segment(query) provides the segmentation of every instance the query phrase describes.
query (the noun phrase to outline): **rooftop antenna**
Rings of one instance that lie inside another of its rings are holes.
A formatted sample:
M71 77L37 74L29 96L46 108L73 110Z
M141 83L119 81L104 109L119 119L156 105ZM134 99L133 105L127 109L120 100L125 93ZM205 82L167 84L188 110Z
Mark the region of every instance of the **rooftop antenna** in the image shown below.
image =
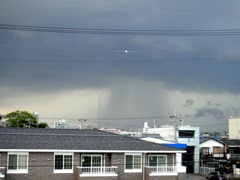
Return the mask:
M99 126L100 114L101 100L101 95L105 94L102 92L103 93L99 93L98 102L98 130L100 127Z
M156 128L155 122L155 118L153 121L154 121L154 128Z
M177 141L177 134L176 136L177 131L176 118L177 118L176 113L176 108L174 111L174 115L173 115L169 117L171 120L172 121L174 121L174 137L176 143Z
M182 127L183 125L183 119L181 113L179 117L181 124Z

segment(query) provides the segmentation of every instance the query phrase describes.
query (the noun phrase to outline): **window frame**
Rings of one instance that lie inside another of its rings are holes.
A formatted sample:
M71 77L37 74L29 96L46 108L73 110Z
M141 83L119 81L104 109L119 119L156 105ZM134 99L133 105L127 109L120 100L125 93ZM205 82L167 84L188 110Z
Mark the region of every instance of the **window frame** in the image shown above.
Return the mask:
M220 146L213 146L213 154L223 154L224 152L224 148Z
M99 174L99 173L101 174L104 170L105 166L105 162L104 155L102 154L81 154L80 161L80 165L82 168L82 173Z
M179 130L178 133L179 138L195 138L195 130Z
M90 164L90 166L85 166L86 167L90 167L91 168L96 167L100 167L100 168L104 167L103 156L102 154L82 154L81 157L81 167L85 167L83 166L83 161L85 157L90 157L91 161ZM100 166L94 166L93 162L93 158L94 158L97 157L101 159Z
M149 167L153 167L155 166L151 166L150 163L150 158L152 157L156 157L157 159L156 163L157 161L157 167L156 165L157 169L160 165L158 164L160 164L159 161L159 157L164 157L165 159L165 163L161 164L161 166L163 166L167 167L168 161L167 155L154 155L152 154L148 156L148 163Z
M54 162L53 166L55 167L53 167L54 171L52 172L57 173L73 173L74 156L74 154L72 153L54 153ZM63 156L62 163L62 169L56 169L56 156ZM70 156L72 157L71 164L71 169L65 169L65 165L66 165L65 163L66 159L65 161L65 156Z
M142 172L142 153L125 153L124 158L124 172ZM129 169L125 166L127 166L127 156L132 156L132 167L133 168ZM138 168L136 168L136 166L141 166ZM140 158L140 162L138 162L139 159L137 158ZM139 156L141 157L138 157Z
M7 173L11 174L18 173L28 173L28 169L29 157L29 153L27 152L8 152L7 159ZM16 169L13 169L9 168L10 164L10 155L15 155L17 156L16 165ZM20 159L19 160L20 156L26 156L26 164L23 166L27 168L20 168L21 165L20 164L21 160Z

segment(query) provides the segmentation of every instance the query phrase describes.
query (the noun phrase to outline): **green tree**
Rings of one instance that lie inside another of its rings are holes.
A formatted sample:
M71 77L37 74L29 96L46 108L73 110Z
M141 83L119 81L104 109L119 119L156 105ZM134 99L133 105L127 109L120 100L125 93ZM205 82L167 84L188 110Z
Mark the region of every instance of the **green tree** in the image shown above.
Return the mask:
M48 124L45 122L41 122L38 124L38 128L48 128Z
M36 117L32 114L26 111L22 111L18 110L17 111L11 112L6 115L7 120L6 121L7 126L10 127L37 127L37 121Z

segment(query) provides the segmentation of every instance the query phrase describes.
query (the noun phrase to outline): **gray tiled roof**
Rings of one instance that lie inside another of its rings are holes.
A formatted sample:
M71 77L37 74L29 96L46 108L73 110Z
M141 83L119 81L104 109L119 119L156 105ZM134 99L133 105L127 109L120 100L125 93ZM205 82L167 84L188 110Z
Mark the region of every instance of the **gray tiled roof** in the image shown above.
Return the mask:
M229 146L240 146L240 140L223 140L223 142Z
M182 151L182 150L170 147L141 140L136 138L120 135L98 130L72 129L59 129L25 128L0 128L0 150L7 149L13 149L46 150L82 150L115 151L153 151Z

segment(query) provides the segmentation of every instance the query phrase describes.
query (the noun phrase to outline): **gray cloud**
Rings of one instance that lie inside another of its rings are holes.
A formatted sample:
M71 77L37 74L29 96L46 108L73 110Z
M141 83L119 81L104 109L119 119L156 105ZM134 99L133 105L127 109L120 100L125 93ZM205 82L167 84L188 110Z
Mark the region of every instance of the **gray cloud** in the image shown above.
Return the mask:
M42 95L66 92L82 89L108 89L112 95L109 101L109 109L113 116L124 116L151 115L158 111L162 114L170 114L175 107L168 102L172 100L170 95L166 96L166 92L178 91L184 94L193 93L202 95L217 94L221 97L226 93L238 96L240 92L239 79L240 73L238 69L240 65L239 56L240 36L225 36L221 35L211 36L128 36L71 34L13 31L0 30L0 65L1 69L0 84L0 98L4 105L15 104L27 97L32 96L37 97ZM129 6L129 1L100 1L96 0L80 1L31 1L27 0L21 1L12 0L3 2L0 8L0 24L9 24L39 26L66 27L106 29L163 30L200 30L239 29L240 3L232 1L227 4L216 0L193 2L188 0L168 2L134 0L130 2L135 6ZM189 95L180 100L186 103L180 107L192 107L197 108L196 117L219 117L224 114L220 109L223 105L222 100L208 102L208 107L202 104L198 105L195 98ZM238 113L238 106L233 112ZM123 53L126 49L130 53ZM186 112L190 114L195 112Z
M213 117L217 119L219 118L223 119L225 116L224 117L224 112L222 110L215 108L211 108L203 107L199 109L198 109L196 113L195 114L195 118L209 117Z
M186 99L185 102L185 104L181 106L188 107L192 107L194 103L194 100L190 99Z
M215 102L208 100L210 101L207 101L208 108L209 106L210 108L213 107L221 107L222 106L222 102Z

